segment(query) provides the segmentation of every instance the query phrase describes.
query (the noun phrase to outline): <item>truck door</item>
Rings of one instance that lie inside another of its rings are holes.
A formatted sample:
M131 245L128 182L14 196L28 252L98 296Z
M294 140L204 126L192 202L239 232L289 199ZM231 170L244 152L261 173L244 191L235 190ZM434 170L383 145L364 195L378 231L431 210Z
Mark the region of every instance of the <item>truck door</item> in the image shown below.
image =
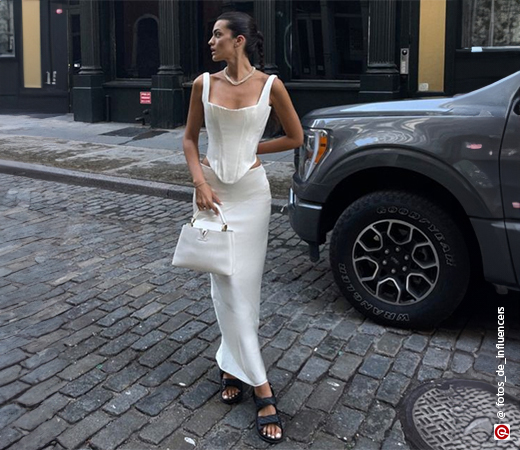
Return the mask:
M512 104L507 124L500 156L500 163L502 194L505 221L511 254L517 278L517 282L520 281L520 90Z

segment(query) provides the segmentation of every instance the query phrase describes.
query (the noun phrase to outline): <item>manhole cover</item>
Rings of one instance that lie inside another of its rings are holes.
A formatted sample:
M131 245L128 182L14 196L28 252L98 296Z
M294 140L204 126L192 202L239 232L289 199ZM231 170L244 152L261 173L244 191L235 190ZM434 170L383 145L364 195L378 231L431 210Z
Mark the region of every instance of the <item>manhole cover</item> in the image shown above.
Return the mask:
M482 382L466 380L445 380L438 382L421 385L405 398L401 412L401 420L406 437L420 450L493 450L497 449L518 450L520 446L520 403L508 394L504 396L505 404L499 408L496 404L497 400L497 386ZM501 441L494 438L494 424L510 424L510 439ZM505 417L502 421L496 417L499 410L505 412Z

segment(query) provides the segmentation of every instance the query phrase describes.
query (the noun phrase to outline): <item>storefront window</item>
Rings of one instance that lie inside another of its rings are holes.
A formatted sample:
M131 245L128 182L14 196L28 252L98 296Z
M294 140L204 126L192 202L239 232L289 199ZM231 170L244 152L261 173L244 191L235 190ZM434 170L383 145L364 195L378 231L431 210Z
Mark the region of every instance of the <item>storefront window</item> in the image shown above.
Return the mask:
M142 1L114 1L114 7L116 46L116 78L149 78L157 73L160 63L158 25L158 0L144 0Z
M463 16L462 47L497 47L520 46L520 2L517 0L463 0Z
M0 0L0 57L15 56L14 28L13 0Z
M292 76L296 79L326 79L357 78L362 71L363 61L363 32L360 3L356 0L348 1L335 1L304 0L291 2L293 9L292 16Z

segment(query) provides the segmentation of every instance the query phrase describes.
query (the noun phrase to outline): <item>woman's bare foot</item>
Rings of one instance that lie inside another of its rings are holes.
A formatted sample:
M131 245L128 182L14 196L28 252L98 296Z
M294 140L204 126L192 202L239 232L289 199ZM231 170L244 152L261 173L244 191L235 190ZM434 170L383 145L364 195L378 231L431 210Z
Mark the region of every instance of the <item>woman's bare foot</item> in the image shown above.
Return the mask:
M222 393L222 398L226 400L230 400L237 396L238 395L240 391L237 387L233 386L226 386L223 392ZM224 379L236 379L236 377L224 372L222 376L223 376Z
M278 425L274 424L268 424L262 430L263 435L273 439L277 439L281 438L282 434L282 430ZM255 387L254 390L256 397L263 398L274 396L268 382L258 387ZM258 416L266 416L276 414L277 412L275 406L270 405L263 408L258 411Z

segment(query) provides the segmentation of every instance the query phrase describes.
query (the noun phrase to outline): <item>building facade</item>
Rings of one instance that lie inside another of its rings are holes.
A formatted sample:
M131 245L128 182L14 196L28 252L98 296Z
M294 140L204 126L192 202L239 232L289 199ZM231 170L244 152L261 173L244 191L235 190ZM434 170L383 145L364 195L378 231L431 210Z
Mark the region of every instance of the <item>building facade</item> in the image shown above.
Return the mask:
M452 95L481 87L520 69L520 2L513 0L145 0L0 0L0 111L73 112L75 120L87 122L108 121L150 123L153 127L172 128L185 123L192 82L201 72L222 70L224 64L212 62L208 44L215 19L224 11L239 10L253 15L265 37L265 72L277 74L284 82L300 115L319 107L393 99Z

